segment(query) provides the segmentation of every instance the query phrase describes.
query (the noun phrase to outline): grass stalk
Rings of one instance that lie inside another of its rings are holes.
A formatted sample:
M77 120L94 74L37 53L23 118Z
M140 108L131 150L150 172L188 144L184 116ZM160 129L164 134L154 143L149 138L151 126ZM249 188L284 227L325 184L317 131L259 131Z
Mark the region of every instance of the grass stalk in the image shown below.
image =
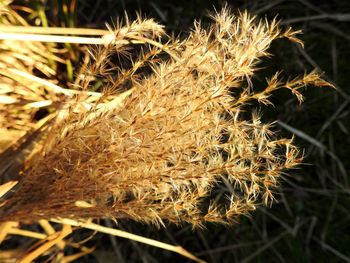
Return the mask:
M51 219L52 222L78 227L84 228L115 236L116 236L132 240L159 248L177 253L183 256L193 260L200 263L204 263L206 262L198 258L180 246L176 246L172 245L152 239L151 239L124 231L107 227L102 226L91 222L81 222L76 220L70 219Z

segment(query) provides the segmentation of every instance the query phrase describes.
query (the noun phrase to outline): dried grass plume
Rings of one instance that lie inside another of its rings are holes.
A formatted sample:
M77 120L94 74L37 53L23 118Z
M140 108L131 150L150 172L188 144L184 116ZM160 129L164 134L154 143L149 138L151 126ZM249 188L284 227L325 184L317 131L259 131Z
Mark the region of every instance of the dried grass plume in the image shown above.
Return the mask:
M86 69L79 82L82 89L87 90L97 78L102 79L105 93L97 102L90 103L88 95L76 96L68 101L58 112L56 120L48 134L44 148L31 167L24 171L16 191L1 208L0 215L1 220L35 220L59 217L68 218L127 218L142 222L159 225L166 221L176 223L187 222L199 227L206 222L231 223L240 215L249 213L261 204L267 205L274 199L273 193L281 175L301 162L301 155L291 139L279 138L271 130L271 123L262 123L258 110L247 106L253 101L270 104L269 97L275 91L282 88L288 89L302 101L299 89L307 85L323 86L328 84L314 72L283 82L277 73L266 83L266 88L256 92L251 81L261 59L269 55L268 50L272 41L283 37L301 44L297 37L298 31L282 30L276 21L259 20L244 12L234 16L227 7L212 16L213 22L210 28L204 28L197 21L186 40L173 40L166 43L159 38L164 35L163 28L151 20L139 20L113 30L114 38L111 43L92 52L95 61ZM124 96L122 103L116 94L124 90L130 90ZM231 190L226 193L217 190L223 185ZM129 49L137 46L139 51L134 52Z

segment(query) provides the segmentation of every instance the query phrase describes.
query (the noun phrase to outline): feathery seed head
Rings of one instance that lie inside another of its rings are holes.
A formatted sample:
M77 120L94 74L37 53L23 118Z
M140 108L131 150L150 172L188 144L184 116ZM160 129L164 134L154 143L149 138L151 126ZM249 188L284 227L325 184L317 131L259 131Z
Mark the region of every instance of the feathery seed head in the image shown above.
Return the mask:
M244 12L235 17L227 8L213 15L214 24L208 29L203 29L198 22L186 40L165 44L158 42L157 37L163 33L163 28L150 20L139 20L127 24L127 29L115 30L116 42L126 44L122 40L149 38L148 44L153 46L134 60L130 68L113 65L120 79L106 77L106 89L118 90L127 79L133 87L121 104L103 99L85 111L73 112L78 102L73 100L62 117L51 130L43 153L34 166L27 170L15 195L8 202L2 213L1 218L14 220L65 217L77 218L96 217L130 218L137 221L162 225L164 220L176 223L187 222L200 227L205 222L232 223L240 215L249 213L262 203L268 206L274 198L273 193L282 173L300 163L301 157L297 148L290 139L279 139L270 129L270 124L262 122L258 113L254 109L250 119L242 118L241 111L252 99L268 105L271 93L280 88L290 89L301 101L302 97L298 90L303 86L310 84L326 85L315 72L283 83L277 72L267 83L267 88L255 93L251 79L261 58L269 55L267 50L273 40L282 37L298 42L293 31L280 29L277 22L260 21ZM108 45L95 58L98 62L90 66L96 70L112 63L112 55L115 49ZM141 77L137 76L139 69L146 65L153 73ZM225 199L217 190L224 184L229 190ZM160 59L165 51L171 56ZM82 86L88 88L89 82L83 82Z

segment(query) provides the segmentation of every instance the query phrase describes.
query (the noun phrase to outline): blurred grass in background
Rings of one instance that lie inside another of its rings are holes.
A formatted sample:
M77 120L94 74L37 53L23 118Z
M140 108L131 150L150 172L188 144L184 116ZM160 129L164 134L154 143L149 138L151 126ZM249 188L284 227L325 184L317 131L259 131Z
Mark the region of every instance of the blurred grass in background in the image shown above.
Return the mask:
M264 110L265 121L279 120L275 127L287 136L294 132L296 136L296 144L305 149L305 164L283 179L278 202L270 209L260 208L248 218L240 218L239 223L229 228L218 225L207 225L207 229L192 231L191 226L177 227L170 225L164 230L128 221L119 221L118 228L166 242L177 243L209 262L350 262L350 190L349 186L350 152L350 90L349 86L350 76L350 1L312 1L302 0L286 1L282 0L262 1L247 0L228 2L233 10L247 10L252 13L272 20L277 14L283 25L304 30L301 38L305 43L305 49L282 40L273 45L270 53L275 55L265 62L269 69L261 71L255 80L257 88L265 76L270 76L282 66L285 70L282 75L291 76L316 68L325 73L325 78L336 85L337 90L312 88L305 91L306 102L300 106L282 91L271 98L276 108ZM16 4L30 6L37 11L29 23L34 25L39 22L45 26L88 27L104 28L105 22L111 23L126 13L132 19L138 12L147 17L153 17L167 27L169 34L183 34L191 28L194 19L201 19L206 23L208 12L223 5L224 1L166 1L156 0L150 1L84 0L55 0L37 1L16 1ZM96 245L96 250L77 262L186 262L184 258L173 253L133 242L97 233L88 243ZM59 71L62 75L56 77L63 83L71 81L76 68L80 65L81 61L75 49L67 45L68 50L66 66ZM85 229L74 233L76 240L83 239L92 234ZM112 221L103 222L108 226L113 226Z

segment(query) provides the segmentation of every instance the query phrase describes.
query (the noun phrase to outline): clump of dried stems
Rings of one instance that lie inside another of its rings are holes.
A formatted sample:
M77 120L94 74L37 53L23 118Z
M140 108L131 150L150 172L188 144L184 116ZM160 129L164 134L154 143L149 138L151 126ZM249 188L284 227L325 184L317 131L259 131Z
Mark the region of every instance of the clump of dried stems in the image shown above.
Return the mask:
M282 88L288 89L302 101L299 89L307 85L323 86L328 84L314 72L284 82L280 80L278 73L268 80L265 88L256 92L251 81L261 59L269 55L267 51L272 41L283 37L301 44L296 35L299 31L281 30L276 21L269 22L257 19L244 12L236 16L225 8L213 16L213 24L207 30L196 22L193 30L185 40L160 41L160 36L164 35L163 27L150 20L139 20L124 27L117 27L107 38L109 42L90 53L94 60L78 78L81 89L86 91L97 79L102 79L105 91L99 99L92 102L87 92L71 98L57 112L57 116L45 140L43 149L29 168L25 170L16 190L1 209L1 220L35 220L55 218L127 218L142 222L159 225L166 221L176 223L187 222L198 227L207 222L232 223L238 216L252 211L260 204L268 205L274 198L273 192L285 170L295 167L301 160L301 155L291 139L278 138L271 130L271 124L262 122L256 109L246 107L254 100L264 104L270 104L269 97L275 91ZM229 184L232 190L223 197L218 195L216 189L223 183ZM143 43L136 56L129 49ZM123 99L115 94L129 88ZM249 118L243 117L242 112L250 111Z
M35 116L40 109L55 108L55 103L63 99L61 88L56 85L58 82L56 74L57 72L57 62L64 63L64 60L58 56L63 54L62 50L57 49L54 43L50 43L44 44L40 42L25 42L15 41L5 38L1 38L0 45L0 129L2 136L0 143L0 152L12 142L25 134L25 133L37 128L37 120ZM2 1L0 4L0 32L2 33L4 29L12 28L25 28L29 27L29 23L10 6L11 1ZM33 12L29 7L24 8L25 12Z

